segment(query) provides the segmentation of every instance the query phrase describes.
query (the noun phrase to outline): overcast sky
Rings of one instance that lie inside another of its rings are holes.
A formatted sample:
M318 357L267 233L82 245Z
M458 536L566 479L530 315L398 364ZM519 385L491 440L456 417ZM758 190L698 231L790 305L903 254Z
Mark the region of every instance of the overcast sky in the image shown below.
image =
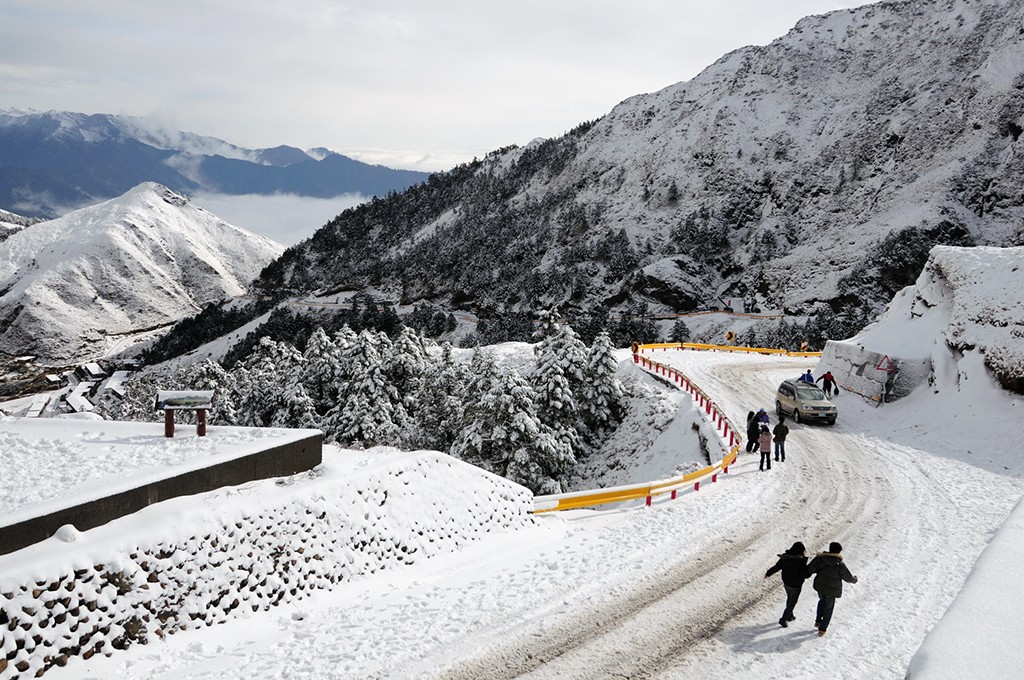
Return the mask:
M515 0L355 1L349 0L179 0L173 3L144 0L4 0L0 5L0 108L50 109L152 117L153 122L255 148L286 144L303 148L323 146L365 161L410 169L441 170L509 144L523 145L537 137L556 137L579 123L602 116L623 99L689 79L730 50L750 44L765 44L785 33L802 16L866 4L863 0L633 0Z

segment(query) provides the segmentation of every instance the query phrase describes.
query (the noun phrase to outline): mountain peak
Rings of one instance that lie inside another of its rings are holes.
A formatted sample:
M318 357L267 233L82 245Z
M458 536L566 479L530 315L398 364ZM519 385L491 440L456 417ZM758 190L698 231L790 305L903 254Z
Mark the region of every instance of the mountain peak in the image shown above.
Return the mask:
M7 322L0 333L0 351L34 354L53 362L102 357L153 331L195 314L206 304L242 294L246 283L284 250L281 245L231 225L191 203L185 197L155 182L142 183L117 198L24 228L0 244L0 317Z

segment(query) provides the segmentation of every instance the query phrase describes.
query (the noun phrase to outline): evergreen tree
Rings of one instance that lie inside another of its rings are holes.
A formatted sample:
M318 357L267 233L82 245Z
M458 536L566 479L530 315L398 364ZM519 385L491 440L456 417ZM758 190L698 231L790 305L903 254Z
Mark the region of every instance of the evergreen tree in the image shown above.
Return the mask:
M580 448L579 425L579 407L575 393L581 389L585 380L586 348L568 324L560 324L557 312L552 310L541 314L538 332L545 335L535 347L536 367L530 380L536 396L536 408L541 421L550 428L559 440L569 446L575 454Z
M378 351L379 339L375 333L363 330L343 353L341 362L349 373L348 379L342 386L338 402L324 418L324 428L329 439L345 443L366 446L385 444L397 445L399 432L406 424L406 415L396 390L387 378L381 357Z
M571 447L558 439L537 417L533 390L515 369L498 367L493 360L481 350L474 355L469 397L462 430L452 446L451 454L528 487L536 493L556 493L561 490L560 477L564 475L575 461Z
M339 371L339 352L336 345L322 328L318 326L310 336L303 354L304 362L301 381L307 395L313 402L315 412L321 415L325 414L337 401L337 378Z
M677 318L672 327L670 334L669 341L679 343L689 342L691 335L691 331L685 323L682 318Z
M589 441L594 441L614 428L621 420L624 390L616 375L619 363L615 358L610 338L607 333L601 333L596 339L590 350L585 374L586 378L580 396L580 415L585 425Z
M395 388L406 411L412 414L416 411L421 382L429 360L424 339L410 327L404 326L388 352L383 357L384 370L390 382Z
M193 390L214 390L213 408L210 412L210 423L218 425L235 425L237 421L237 416L231 375L217 362L208 357L202 361L186 369L181 382L187 385L186 389Z
M415 446L448 452L459 433L467 401L469 373L452 359L452 346L445 342L441 347L440 355L426 365L416 398L415 431L410 437Z

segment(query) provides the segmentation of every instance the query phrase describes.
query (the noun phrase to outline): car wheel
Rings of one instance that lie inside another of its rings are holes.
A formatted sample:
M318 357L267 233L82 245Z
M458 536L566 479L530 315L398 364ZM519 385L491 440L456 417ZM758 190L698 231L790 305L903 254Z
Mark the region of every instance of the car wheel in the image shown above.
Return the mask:
M830 426L834 426L836 421L835 419L831 419L827 421L827 424Z
M798 424L802 422L801 417L801 415L799 409L795 409L793 413L794 422L798 423Z
M781 416L780 417L784 415L782 410L781 403L777 400L775 405L776 407L776 412L777 416Z

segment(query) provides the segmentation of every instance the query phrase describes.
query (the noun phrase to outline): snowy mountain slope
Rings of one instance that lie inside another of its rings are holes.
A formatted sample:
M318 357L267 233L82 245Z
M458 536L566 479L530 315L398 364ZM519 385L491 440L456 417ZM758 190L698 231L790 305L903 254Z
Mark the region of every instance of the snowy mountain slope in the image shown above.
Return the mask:
M651 302L653 311L681 311L716 302L719 296L742 298L747 310L782 309L793 315L835 315L840 337L860 328L901 288L914 281L932 245L1015 245L1022 240L1024 162L1019 137L1024 124L1024 36L1018 31L1024 16L1021 0L909 0L877 4L804 19L787 35L766 46L744 48L728 54L692 80L625 100L599 121L583 124L563 137L500 151L391 198L344 213L263 273L264 287L286 285L310 290L347 285L389 287L405 300L446 299L468 307L537 309L560 303L588 311L599 305L622 308L639 301Z
M19 231L25 227L38 222L42 220L35 218L29 218L6 211L0 209L0 241L4 240L12 234Z
M39 112L8 109L0 111L0 205L27 214L49 217L120 194L143 181L156 181L178 192L194 193L203 191L236 195L289 193L302 196L331 197L347 194L383 195L392 190L399 190L427 178L427 173L398 170L362 163L323 148L306 152L286 145L267 149L244 149L219 139L176 130L152 120L104 114L87 114L57 111Z
M0 244L0 351L35 354L49 362L101 356L120 338L130 337L168 325L184 317L193 315L204 305L240 294L257 271L284 250L280 245L226 223L161 185L146 182L116 199L23 229Z

